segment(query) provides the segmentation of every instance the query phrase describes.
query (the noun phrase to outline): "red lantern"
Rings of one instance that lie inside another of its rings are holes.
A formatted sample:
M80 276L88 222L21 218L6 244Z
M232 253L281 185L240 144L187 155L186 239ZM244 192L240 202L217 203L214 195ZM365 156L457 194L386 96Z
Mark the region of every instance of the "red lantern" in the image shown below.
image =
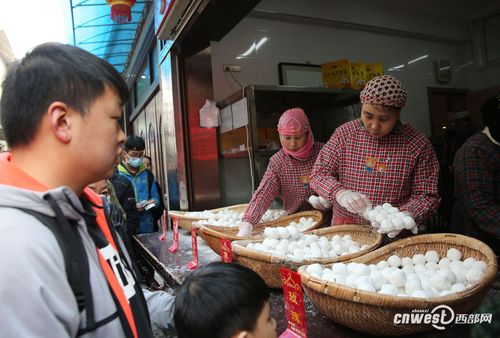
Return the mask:
M131 21L131 8L136 2L136 0L105 0L111 7L111 18L114 22L121 23L127 23Z

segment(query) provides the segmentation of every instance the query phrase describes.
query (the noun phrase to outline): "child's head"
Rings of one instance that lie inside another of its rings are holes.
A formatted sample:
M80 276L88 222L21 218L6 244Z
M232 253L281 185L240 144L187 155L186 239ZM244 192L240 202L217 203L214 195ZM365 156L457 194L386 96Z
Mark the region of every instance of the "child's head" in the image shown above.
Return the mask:
M212 338L276 338L276 324L270 313L269 301L269 291L263 280L253 271L238 264L230 263L214 262L200 268L189 275L176 294L174 321L179 338L195 338L199 337Z

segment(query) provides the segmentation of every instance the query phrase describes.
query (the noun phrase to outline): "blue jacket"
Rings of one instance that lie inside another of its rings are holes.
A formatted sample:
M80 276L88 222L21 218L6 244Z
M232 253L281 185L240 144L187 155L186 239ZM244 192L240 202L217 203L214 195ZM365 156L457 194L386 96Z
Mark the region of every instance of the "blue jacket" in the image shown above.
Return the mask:
M119 173L129 179L133 186L137 204L145 200L154 199L156 203L156 206L160 205L160 197L154 179L152 186L149 188L148 179L148 171L143 163L139 168L138 171L134 176L130 173L122 162L118 167ZM154 220L151 210L145 210L138 213L139 226L137 230L137 234L154 232L155 227Z

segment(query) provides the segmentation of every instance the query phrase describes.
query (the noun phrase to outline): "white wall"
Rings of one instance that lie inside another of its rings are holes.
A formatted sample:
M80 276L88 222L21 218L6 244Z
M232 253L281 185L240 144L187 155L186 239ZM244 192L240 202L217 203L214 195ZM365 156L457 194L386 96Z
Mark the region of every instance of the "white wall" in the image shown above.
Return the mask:
M223 72L223 64L237 64L242 66L242 72L232 74L242 84L278 84L278 62L287 62L320 64L326 62L345 58L355 61L363 61L371 63L383 62L386 74L393 74L403 82L409 94L407 106L403 111L402 119L430 135L430 125L427 96L427 87L436 87L441 86L435 81L434 68L434 60L439 59L449 60L453 69L452 82L445 87L480 89L500 84L499 78L500 67L480 72L475 71L472 62L472 47L470 43L458 44L450 41L471 40L470 25L468 19L440 16L410 9L387 6L378 6L367 0L352 0L348 2L336 0L315 0L306 2L297 0L280 1L276 0L263 0L255 9L262 11L269 11L306 17L320 18L384 28L400 32L395 35L386 32L380 33L351 29L341 29L334 25L316 25L258 18L250 16L243 20L219 42L212 42L212 67L214 96L216 100L223 99L241 88L229 74ZM257 51L244 58L235 58L264 37L269 38ZM402 36L401 32L418 32L434 39ZM406 62L423 55L428 55L426 59L410 64ZM401 70L391 71L387 69L402 64L406 65Z

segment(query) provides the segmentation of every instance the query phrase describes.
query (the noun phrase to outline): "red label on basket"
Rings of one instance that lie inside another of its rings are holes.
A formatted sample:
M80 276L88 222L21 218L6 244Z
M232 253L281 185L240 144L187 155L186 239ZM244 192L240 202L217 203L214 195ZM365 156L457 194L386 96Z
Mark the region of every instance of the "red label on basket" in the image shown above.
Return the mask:
M220 252L222 262L232 262L232 258L231 241L227 239L221 238L220 237L221 247L221 254Z
M174 222L173 229L173 239L174 243L170 246L168 250L173 253L174 253L177 251L179 244L179 234L178 223L178 219L177 217L173 217L173 224Z
M162 241L166 240L166 236L167 222L167 214L166 210L164 210L162 220L162 235L158 238Z
M281 268L280 270L282 278L282 283L287 323L287 330L284 331L280 337L294 337L307 338L306 318L303 298L303 294L300 275L297 273L285 268Z
M192 239L192 248L193 260L188 263L188 268L192 270L198 268L198 259L197 240L196 227L194 226L192 226L192 233L191 231Z

